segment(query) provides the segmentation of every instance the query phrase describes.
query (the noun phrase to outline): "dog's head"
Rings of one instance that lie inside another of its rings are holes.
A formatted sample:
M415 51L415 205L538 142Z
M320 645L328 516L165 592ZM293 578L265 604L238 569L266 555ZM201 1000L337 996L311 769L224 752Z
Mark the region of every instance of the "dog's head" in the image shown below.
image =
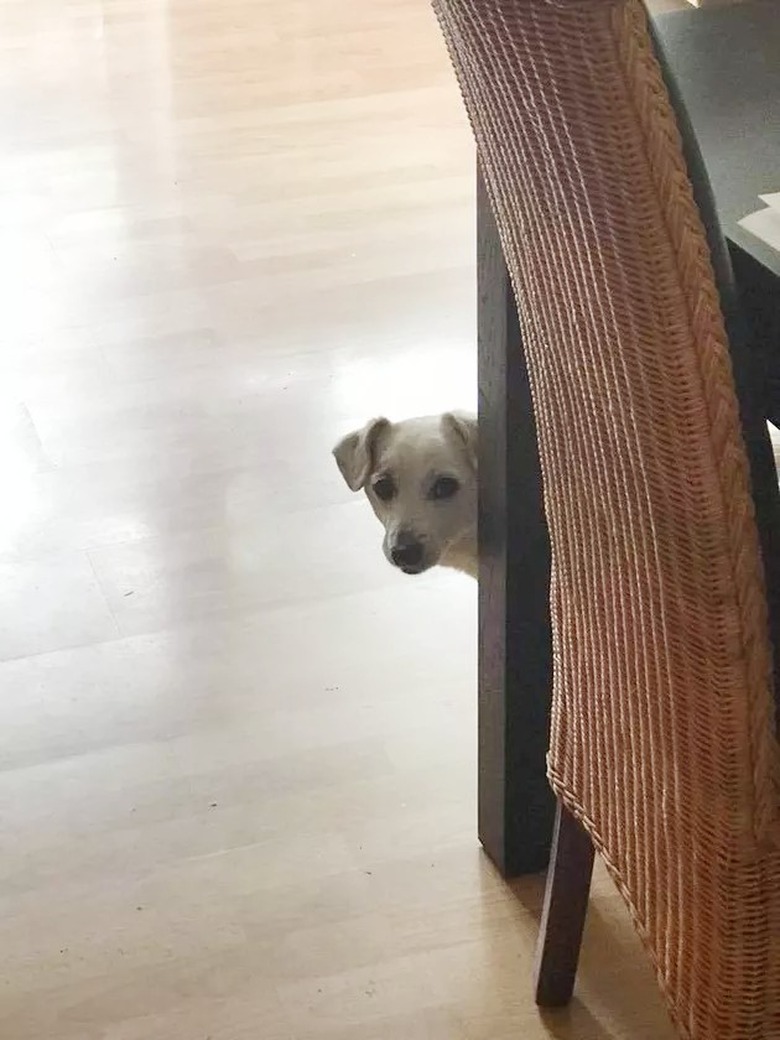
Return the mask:
M475 553L477 501L477 422L475 417L461 413L446 413L440 416L423 417L392 423L384 418L374 419L339 442L333 452L344 479L352 491L364 490L385 531L383 549L388 560L407 574L418 574L439 563L458 565L454 557L462 553L467 542Z

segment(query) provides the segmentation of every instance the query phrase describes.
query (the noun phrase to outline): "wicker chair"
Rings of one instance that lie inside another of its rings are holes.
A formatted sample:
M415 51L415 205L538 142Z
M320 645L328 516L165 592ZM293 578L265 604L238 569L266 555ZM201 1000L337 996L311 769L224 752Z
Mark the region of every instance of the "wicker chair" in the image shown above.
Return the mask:
M551 545L554 684L548 773L560 804L557 841L548 879L537 993L540 1003L562 1003L571 995L595 845L631 910L680 1034L693 1040L778 1040L780 1036L780 753L776 737L766 572L776 571L776 486L757 511L751 488L770 451L764 427L741 416L737 390L747 392L747 381L729 353L740 330L728 286L727 260L708 206L703 182L640 0L434 0L477 142L479 157L518 301L535 411Z

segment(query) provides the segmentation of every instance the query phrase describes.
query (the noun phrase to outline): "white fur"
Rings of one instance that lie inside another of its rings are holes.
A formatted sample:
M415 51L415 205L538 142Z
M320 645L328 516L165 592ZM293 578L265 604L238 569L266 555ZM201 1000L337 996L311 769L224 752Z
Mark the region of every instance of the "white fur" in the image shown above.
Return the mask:
M437 564L454 568L477 577L477 419L472 414L451 412L392 423L384 418L373 419L362 428L347 435L335 447L333 453L344 479L352 491L364 490L385 531L383 549L388 560L409 573L419 573ZM457 481L457 492L437 500L433 490L442 477ZM421 554L420 562L406 568L398 559L399 549L407 545ZM390 480L394 494L389 501L383 501L375 490L381 480Z

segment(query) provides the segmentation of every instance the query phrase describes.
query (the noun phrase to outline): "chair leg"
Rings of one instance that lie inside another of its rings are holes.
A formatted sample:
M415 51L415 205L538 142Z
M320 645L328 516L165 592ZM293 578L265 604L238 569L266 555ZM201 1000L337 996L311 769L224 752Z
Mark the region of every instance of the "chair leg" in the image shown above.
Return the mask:
M559 801L537 950L535 987L537 1005L548 1008L563 1007L569 1003L573 992L589 896L594 858L594 849L588 834L574 817Z

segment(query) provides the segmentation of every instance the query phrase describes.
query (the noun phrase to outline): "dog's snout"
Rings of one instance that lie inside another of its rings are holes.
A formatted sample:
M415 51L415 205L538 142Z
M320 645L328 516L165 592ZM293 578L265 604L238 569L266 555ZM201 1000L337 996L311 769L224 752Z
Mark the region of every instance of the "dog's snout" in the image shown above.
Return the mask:
M403 569L416 569L422 564L424 552L422 543L412 534L402 532L398 537L390 552L392 561L395 565Z

